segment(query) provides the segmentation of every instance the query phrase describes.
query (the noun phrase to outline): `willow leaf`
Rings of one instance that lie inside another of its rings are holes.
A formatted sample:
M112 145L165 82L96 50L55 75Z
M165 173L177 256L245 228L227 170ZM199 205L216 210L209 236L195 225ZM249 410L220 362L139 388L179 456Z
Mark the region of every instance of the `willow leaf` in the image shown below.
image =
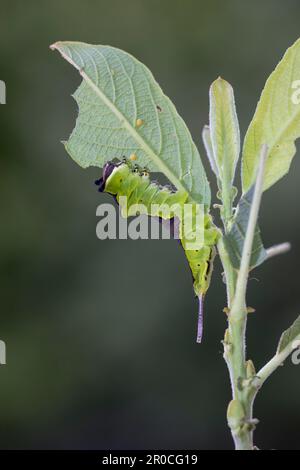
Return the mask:
M83 79L74 96L79 106L79 113L74 130L66 144L66 149L73 159L82 167L95 166L102 167L106 161L135 154L139 165L146 166L150 171L161 172L179 189L187 191L192 200L210 206L210 188L197 149L185 124L172 103L164 94L151 73L143 64L127 53L109 46L93 45L76 42L58 42L50 47L56 50L79 71Z
M215 161L214 156L211 139L210 130L209 126L205 125L202 131L202 139L211 168L217 177L219 179L219 175L218 168Z
M290 345L292 342L300 340L300 317L299 315L295 322L291 325L292 326L285 331L284 331L280 339L279 344L277 350L277 354L278 354L283 351L286 347Z
M244 194L239 203L233 224L229 233L224 236L224 242L230 257L231 262L235 269L239 269L240 265L248 222L254 191L254 185L248 193ZM253 243L250 264L250 270L262 263L266 259L267 255L266 251L263 246L258 225L256 227Z
M226 81L219 77L218 79L213 82L210 88L210 131L214 157L222 182L222 186L227 185L229 194L231 191L231 185L234 178L236 165L239 157L240 147L240 137L239 126L235 106L233 90L230 84Z
M284 56L268 79L245 137L242 161L242 180L244 192L248 190L254 182L259 156L259 152L262 144L267 144L269 149L264 181L264 190L268 189L288 172L292 160L296 152L295 141L300 135L300 106L299 93L300 61L300 38L286 52Z

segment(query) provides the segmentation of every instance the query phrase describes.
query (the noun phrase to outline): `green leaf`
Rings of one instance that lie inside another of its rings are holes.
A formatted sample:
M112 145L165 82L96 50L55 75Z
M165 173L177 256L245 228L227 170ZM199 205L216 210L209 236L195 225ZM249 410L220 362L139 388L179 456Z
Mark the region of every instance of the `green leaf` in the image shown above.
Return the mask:
M234 178L236 165L239 157L240 147L240 137L239 126L235 107L234 94L231 85L220 77L213 82L210 88L210 129L211 139L215 162L218 168L218 172L221 178L223 185L227 184L229 193Z
M215 161L214 156L211 139L210 133L210 129L208 125L205 125L202 131L202 138L203 142L210 165L212 170L215 174L218 179L219 175L218 168Z
M284 331L280 339L277 350L277 355L281 352L288 346L293 342L297 340L300 340L300 317L299 315L295 322L291 325L292 326L285 331Z
M264 181L264 190L268 189L288 172L292 160L296 152L295 141L300 135L300 102L299 98L300 58L300 38L286 52L283 58L268 79L247 132L244 143L242 162L242 177L243 189L245 193L254 183L259 156L259 152L262 144L267 144L269 149Z
M254 191L254 185L250 191L243 196L239 202L233 223L229 233L224 236L224 243L229 255L232 264L234 268L239 269L243 250L244 243L249 217ZM267 256L266 251L263 246L258 225L256 227L253 243L250 264L250 270L263 263Z
M50 47L58 50L65 59L78 69L83 79L74 96L80 108L75 128L66 144L66 149L74 160L83 167L94 166L103 167L104 163L115 158L120 160L124 156L136 155L138 164L146 167L151 171L163 173L177 189L187 191L192 200L210 206L210 188L197 149L185 124L172 103L164 94L151 73L143 64L127 53L109 46L93 45L76 42L59 42Z

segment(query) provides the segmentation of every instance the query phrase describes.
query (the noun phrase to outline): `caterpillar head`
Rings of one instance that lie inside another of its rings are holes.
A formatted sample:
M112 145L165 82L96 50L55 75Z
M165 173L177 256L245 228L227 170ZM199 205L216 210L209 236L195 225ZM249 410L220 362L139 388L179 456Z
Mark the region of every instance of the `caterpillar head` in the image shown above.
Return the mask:
M147 169L142 169L137 165L132 165L130 161L126 161L125 157L121 163L108 162L104 165L103 170L102 177L94 183L99 187L99 192L106 192L115 195L119 192L122 182L125 181L129 174L131 175L131 178L137 178L141 181L148 180L150 176Z
M95 181L95 185L99 186L98 191L102 193L104 191L113 194L117 194L120 184L123 180L127 177L130 170L127 164L123 162L120 163L108 162L104 166L102 176L99 180Z
M105 188L106 182L109 177L112 173L116 167L116 163L115 165L113 162L109 162L104 165L103 170L102 177L99 179L95 181L95 184L100 187L98 189L99 192L103 192Z

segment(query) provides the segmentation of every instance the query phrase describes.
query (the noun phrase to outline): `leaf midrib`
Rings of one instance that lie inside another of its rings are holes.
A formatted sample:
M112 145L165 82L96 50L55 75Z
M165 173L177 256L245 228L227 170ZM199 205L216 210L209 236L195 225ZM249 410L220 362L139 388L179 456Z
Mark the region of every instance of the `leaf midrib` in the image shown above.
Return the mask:
M298 110L288 121L288 124L283 127L282 130L279 135L275 140L271 146L269 153L269 155L270 155L274 148L278 143L287 131L289 127L293 124L293 122L300 114L300 106Z
M300 106L299 106L296 112L291 115L293 116L289 118L286 125L284 125L275 140L272 139L272 143L270 142L262 142L268 144L269 148L269 152L268 155L271 155L275 148L293 123L294 120L299 116L300 112ZM260 115L255 119L255 123L252 131L255 137L255 128L257 124L257 121L262 120L262 116ZM247 159L245 158L246 156L243 151L243 163L246 163L248 174L250 173L248 169ZM265 89L267 88L268 82L272 77L273 73L274 74L276 70L276 68L268 79L265 85ZM255 153L256 154L259 149L256 148ZM261 95L260 102L263 98ZM268 108L270 108L270 104L269 103ZM262 114L262 110L261 113L259 114ZM255 155L254 158L255 160Z
M82 77L86 82L119 120L138 144L140 145L142 149L154 162L160 170L178 190L184 191L188 193L190 201L196 202L190 193L177 177L152 149L138 133L126 118L116 106L102 91L84 71L84 70L77 65L70 56L68 56L65 52L61 50L60 45L62 43L56 43L51 46L51 50L57 49L65 60L67 60L71 65L77 69Z

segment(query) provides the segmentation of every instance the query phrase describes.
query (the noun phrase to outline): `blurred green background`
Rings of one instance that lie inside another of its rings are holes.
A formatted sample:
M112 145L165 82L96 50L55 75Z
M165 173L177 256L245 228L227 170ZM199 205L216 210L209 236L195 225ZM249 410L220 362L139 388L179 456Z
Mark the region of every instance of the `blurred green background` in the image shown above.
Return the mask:
M7 366L0 366L0 448L109 449L229 449L233 446L225 421L226 407L231 395L220 342L225 328L225 291L218 262L206 301L204 343L200 346L195 343L196 311L189 270L176 241L99 241L95 234L97 205L109 198L96 192L93 182L100 172L95 169L82 170L66 154L60 140L67 138L74 125L77 105L70 96L81 80L73 68L47 47L56 40L76 40L117 46L133 54L148 66L187 122L204 160L205 156L200 138L202 126L208 122L208 87L219 74L233 84L243 136L251 118L264 82L284 52L300 35L300 3L295 0L210 1L188 0L121 0L28 2L0 0L0 78L7 84L7 104L0 107L1 156L0 199L2 219L0 277L1 300L0 337L7 345ZM289 239L294 249L283 257L271 260L252 275L247 302L257 310L249 319L248 338L248 355L259 367L273 354L280 334L299 313L300 224L297 205L300 193L300 157L296 155L290 174L264 195L261 217L261 226L266 246ZM256 403L255 417L262 419L256 433L256 444L262 448L300 449L300 368L288 362L270 379Z

